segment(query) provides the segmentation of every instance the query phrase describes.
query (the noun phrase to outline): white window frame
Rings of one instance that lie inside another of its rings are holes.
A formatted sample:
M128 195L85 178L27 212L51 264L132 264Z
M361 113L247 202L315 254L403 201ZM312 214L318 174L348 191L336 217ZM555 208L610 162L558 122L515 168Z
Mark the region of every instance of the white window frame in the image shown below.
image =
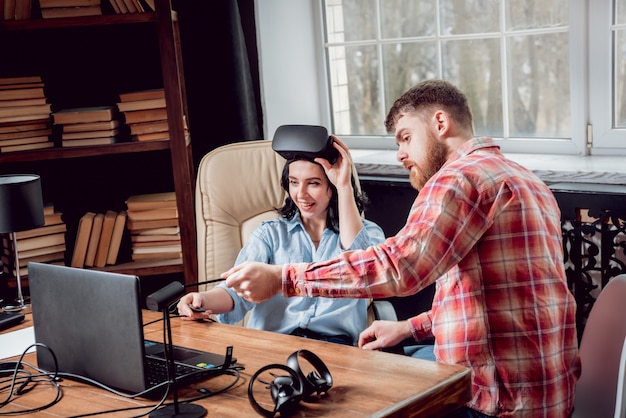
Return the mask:
M256 2L257 29L264 115L265 138L271 139L276 128L284 124L317 124L331 128L330 102L322 30L322 0L262 0ZM570 0L570 72L572 136L571 140L511 139L498 141L504 152L533 154L608 155L626 155L626 141L623 130L612 130L611 91L611 38L606 38L608 32L587 29L606 26L610 33L611 0L593 0L593 8L590 0ZM395 150L396 146L392 136L355 137L341 136L352 149L372 149ZM588 131L593 133L593 147L586 146ZM587 129L590 123L594 130Z

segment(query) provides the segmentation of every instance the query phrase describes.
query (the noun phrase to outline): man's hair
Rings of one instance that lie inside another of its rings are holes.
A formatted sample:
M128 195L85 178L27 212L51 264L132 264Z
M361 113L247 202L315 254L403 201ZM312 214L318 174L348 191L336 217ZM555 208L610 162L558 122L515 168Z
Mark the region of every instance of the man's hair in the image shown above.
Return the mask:
M287 192L287 196L285 200L284 205L280 208L276 208L277 212L285 219L291 219L299 211L296 205L289 195L289 165L293 162L299 160L307 161L319 165L318 163L309 159L299 156L296 157L286 161L281 177L281 187ZM329 205L326 222L326 226L334 232L339 233L338 193L336 188L326 176L329 186L332 190L332 194ZM354 197L358 211L362 214L364 209L368 202L368 198L364 192L359 192L356 183L355 175L351 175L351 181L354 193Z
M433 108L440 108L448 113L452 119L456 121L462 128L472 130L472 113L465 94L452 84L443 80L427 80L417 84L406 92L399 98L394 103L389 111L385 121L385 126L389 134L395 132L395 125L398 115L405 112L414 112L418 113L427 110L436 110Z

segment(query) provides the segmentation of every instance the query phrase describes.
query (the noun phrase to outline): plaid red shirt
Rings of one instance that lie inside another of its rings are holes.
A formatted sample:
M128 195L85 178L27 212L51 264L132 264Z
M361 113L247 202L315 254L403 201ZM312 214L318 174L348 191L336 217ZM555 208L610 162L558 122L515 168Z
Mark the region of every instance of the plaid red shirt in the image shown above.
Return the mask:
M549 188L530 171L505 158L490 138L476 138L467 142L421 190L412 207L405 227L384 243L362 251L347 252L328 262L286 265L283 270L283 293L288 296L300 295L342 297L381 297L413 294L436 281L436 292L431 310L410 319L416 340L431 335L435 337L435 354L439 362L466 366L472 370L473 398L468 406L487 415L525 417L567 417L573 408L575 383L580 373L575 322L575 302L567 287L564 269L559 208Z

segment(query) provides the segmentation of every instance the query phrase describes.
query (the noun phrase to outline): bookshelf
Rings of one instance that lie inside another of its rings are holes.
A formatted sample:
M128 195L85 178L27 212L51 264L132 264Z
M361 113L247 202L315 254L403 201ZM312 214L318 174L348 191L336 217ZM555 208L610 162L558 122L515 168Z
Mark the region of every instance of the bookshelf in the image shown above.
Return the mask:
M151 88L163 88L165 92L170 139L141 142L126 142L88 147L54 148L0 154L0 173L34 172L42 176L44 200L54 202L64 214L64 220L68 226L66 260L71 259L77 227L81 215L95 205L95 210L120 209L127 195L167 191L169 186L176 192L183 260L163 260L151 262L132 262L123 260L118 264L101 269L143 276L170 274L183 274L185 283L192 284L197 280L196 236L194 207L194 193L195 177L190 137L185 135L183 115L188 115L178 22L171 0L155 0L155 12L47 19L37 18L36 12L30 20L0 21L0 77L9 77L36 73L44 78L49 100L53 106L89 106L102 99L115 105L115 96L121 92ZM76 74L89 74L73 89L71 83L77 79ZM100 55L96 48L106 49ZM90 190L92 183L98 191ZM92 46L91 37L97 42ZM113 180L105 180L110 174Z

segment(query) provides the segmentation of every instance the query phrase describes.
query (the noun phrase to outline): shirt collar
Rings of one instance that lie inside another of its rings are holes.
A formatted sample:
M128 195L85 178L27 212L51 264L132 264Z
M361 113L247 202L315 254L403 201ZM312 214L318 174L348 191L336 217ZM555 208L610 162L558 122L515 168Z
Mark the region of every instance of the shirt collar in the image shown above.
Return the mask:
M453 153L451 154L446 163L447 164L460 158L468 155L479 150L491 148L490 152L494 152L500 154L500 146L495 143L492 138L488 137L474 137L466 142Z

